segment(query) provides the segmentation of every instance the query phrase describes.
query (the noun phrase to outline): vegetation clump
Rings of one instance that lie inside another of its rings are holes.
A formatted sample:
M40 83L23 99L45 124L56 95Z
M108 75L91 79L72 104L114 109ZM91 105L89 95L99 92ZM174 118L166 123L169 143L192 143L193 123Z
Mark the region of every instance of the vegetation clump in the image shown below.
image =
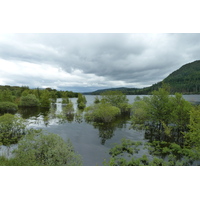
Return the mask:
M80 93L79 92L77 102L79 110L80 109L84 109L86 106L87 101L85 97L85 96Z
M63 113L66 115L70 115L74 114L74 106L71 100L70 99L66 106L63 107Z
M102 103L98 104L95 104L88 107L87 107L85 111L86 111L85 116L86 120L90 121L103 122L110 122L115 119L116 116L120 115L120 109L107 103Z
M14 103L10 102L0 102L0 113L14 113L18 110L18 106Z
M40 98L40 103L41 107L48 108L50 107L51 103L50 96L50 92L47 90L43 90Z
M120 91L107 91L101 94L101 102L109 103L109 104L118 108L119 108L121 113L129 113L131 108L132 107L128 104L128 100L125 94L124 94Z
M38 97L37 99L36 96L33 94L29 94L25 96L23 96L21 97L20 102L20 106L25 107L38 107L40 104Z
M69 139L66 143L60 136L52 133L44 133L40 130L37 130L24 136L18 143L18 147L13 153L16 164L22 166L69 166L80 165L83 163L82 162L79 155L75 153L72 144Z
M8 113L1 116L0 117L0 144L8 146L11 144L13 144L17 143L26 132L26 121L20 117L19 117L15 115L9 114Z

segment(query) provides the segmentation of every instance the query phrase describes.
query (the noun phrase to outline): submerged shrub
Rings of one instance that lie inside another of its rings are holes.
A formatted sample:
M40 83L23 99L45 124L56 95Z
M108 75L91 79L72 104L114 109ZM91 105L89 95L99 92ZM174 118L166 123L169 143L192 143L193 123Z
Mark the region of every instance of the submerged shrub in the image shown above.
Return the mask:
M129 113L131 108L132 107L128 104L128 100L125 94L124 94L120 91L106 91L101 94L101 102L103 102L111 104L111 105L116 107L120 109L121 113Z
M14 103L10 102L0 102L0 112L3 113L14 113L18 110L18 106Z
M118 115L120 114L120 109L107 103L98 103L100 104L95 104L86 108L85 118L89 121L110 122Z
M25 134L26 124L25 120L20 117L16 116L17 115L7 114L2 115L4 116L0 116L0 143L4 145L8 145L17 143L20 138Z
M72 115L74 112L74 108L73 104L71 100L69 100L69 101L65 107L64 106L63 111L64 115Z
M83 95L79 93L78 96L77 102L79 110L80 109L84 109L86 106L87 101L84 95Z
M41 130L33 130L32 133L26 135L20 140L18 144L18 148L15 150L13 152L14 157L17 162L16 165L33 166L73 166L80 165L82 164L80 156L76 154L73 148L72 144L69 139L66 143L59 135L58 135L51 133L44 134Z
M34 94L29 94L26 96L22 96L20 102L20 106L29 107L35 107L39 106L39 101Z

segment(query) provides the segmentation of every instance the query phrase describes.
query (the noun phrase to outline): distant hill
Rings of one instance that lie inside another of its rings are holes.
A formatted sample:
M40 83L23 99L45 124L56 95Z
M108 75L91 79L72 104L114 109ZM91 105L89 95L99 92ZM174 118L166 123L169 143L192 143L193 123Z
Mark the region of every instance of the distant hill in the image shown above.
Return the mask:
M132 94L134 90L135 91L140 90L137 88L131 88L121 87L119 88L115 88L103 89L92 92L84 93L82 94L88 95L86 94L95 95L99 95L104 92L107 91L121 91L126 94L129 95L127 94Z
M162 82L166 83L170 85L171 91L172 94L176 92L178 92L184 94L200 94L200 60L198 60L184 65L177 70L172 73L162 81L152 85L152 86L144 88L138 89L140 88L124 88L126 87L118 88L111 88L103 90L98 90L94 92L88 93L87 94L99 95L100 94L105 91L110 90L118 90L128 95L151 94L150 93L154 90L156 90L162 86Z

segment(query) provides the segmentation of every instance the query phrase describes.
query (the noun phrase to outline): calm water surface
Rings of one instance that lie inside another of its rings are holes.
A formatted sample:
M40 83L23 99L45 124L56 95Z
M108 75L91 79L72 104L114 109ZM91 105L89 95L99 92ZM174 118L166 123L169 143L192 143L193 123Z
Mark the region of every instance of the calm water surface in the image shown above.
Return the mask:
M69 138L73 144L75 151L81 155L83 161L83 165L88 166L97 166L103 165L104 160L108 161L110 156L109 155L109 151L116 143L120 143L121 139L124 138L130 139L136 141L140 141L144 142L148 141L144 139L144 132L130 129L130 123L129 119L125 118L119 120L112 124L108 127L99 126L95 126L91 124L86 123L83 118L79 117L80 118L75 117L64 121L56 117L56 114L59 114L62 110L61 99L57 99L57 103L53 105L50 110L40 109L27 109L19 110L18 114L27 119L30 123L30 127L37 128L37 129L41 128L50 132L57 134L62 137L65 141ZM200 102L200 95L184 95L184 98L188 101L197 104ZM87 102L87 106L93 103L95 96L90 95L86 95ZM128 95L129 103L133 103L136 95ZM74 104L74 108L77 109L77 103L76 105L77 98L70 98ZM145 150L141 150L137 156L143 155Z

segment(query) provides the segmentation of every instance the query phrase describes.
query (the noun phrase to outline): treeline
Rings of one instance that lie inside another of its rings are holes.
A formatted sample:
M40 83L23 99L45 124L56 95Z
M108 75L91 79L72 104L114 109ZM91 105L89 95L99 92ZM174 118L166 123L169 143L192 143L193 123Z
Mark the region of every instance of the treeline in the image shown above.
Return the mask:
M27 86L17 87L19 86L0 86L0 112L2 113L11 112L16 112L19 106L20 107L46 107L46 108L50 107L51 103L55 103L57 99L57 98L61 98L65 99L69 98L78 97L78 93L76 93L69 91L58 91L55 89L48 88L44 89L37 88L35 89L31 89Z

